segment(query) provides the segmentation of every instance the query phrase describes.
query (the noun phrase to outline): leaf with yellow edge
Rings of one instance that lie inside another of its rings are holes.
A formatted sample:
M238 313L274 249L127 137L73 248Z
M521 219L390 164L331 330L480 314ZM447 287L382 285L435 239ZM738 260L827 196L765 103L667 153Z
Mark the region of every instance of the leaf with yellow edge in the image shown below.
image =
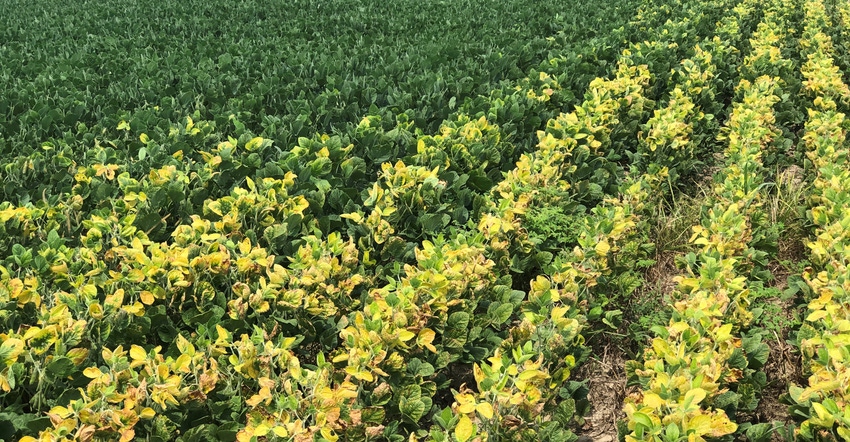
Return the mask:
M254 181L249 177L246 177L246 183L250 191L255 192L256 192L256 185Z
M471 438L474 432L473 424L467 415L462 415L455 429L454 434L459 442L465 442Z
M250 152L252 152L258 150L264 143L264 139L261 137L256 137L252 139L245 145L245 149Z
M340 215L341 218L349 219L355 222L356 223L362 223L363 219L362 215L358 213L354 212L352 213L348 213Z
M28 328L24 335L23 334L23 339L24 341L28 341L35 337L41 333L42 333L42 329L38 327L34 326L29 328Z
M89 349L85 348L72 348L64 355L69 357L74 364L75 365L81 365L89 356Z
M6 365L10 365L15 362L19 356L23 351L25 346L23 340L16 338L8 338L0 346L0 361L4 362Z

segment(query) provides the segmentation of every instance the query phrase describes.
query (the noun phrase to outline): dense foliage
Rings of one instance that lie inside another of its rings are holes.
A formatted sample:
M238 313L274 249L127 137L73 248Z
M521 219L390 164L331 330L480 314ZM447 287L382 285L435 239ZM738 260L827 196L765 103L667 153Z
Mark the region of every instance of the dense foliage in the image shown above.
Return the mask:
M850 91L844 79L850 36L850 6L817 0L648 0L476 3L471 1L283 3L191 1L164 4L102 0L62 3L1 1L0 59L0 441L431 440L577 440L593 407L583 366L604 341L632 358L623 367L630 386L621 405L619 436L624 442L849 438L848 405L846 210L850 181L845 142ZM803 318L778 332L795 345L801 377L781 385L786 419L774 422L758 413L760 403L771 399L771 344L763 299L782 288L789 310L805 311ZM676 254L677 276L654 315L637 319L652 291L649 270L663 254ZM657 243L666 233L653 220L699 192L679 244ZM779 205L806 216L793 240L807 245L808 256L783 257ZM783 171L801 169L804 201L781 201ZM781 261L797 273L777 281Z

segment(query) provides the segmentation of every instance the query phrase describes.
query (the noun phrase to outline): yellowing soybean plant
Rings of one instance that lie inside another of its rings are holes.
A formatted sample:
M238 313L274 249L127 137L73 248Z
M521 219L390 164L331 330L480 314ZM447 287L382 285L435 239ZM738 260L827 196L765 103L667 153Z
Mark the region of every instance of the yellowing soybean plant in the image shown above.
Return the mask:
M117 441L626 441L850 441L850 259L850 161L848 153L850 2L815 0L417 1L115 1L0 1L0 442Z

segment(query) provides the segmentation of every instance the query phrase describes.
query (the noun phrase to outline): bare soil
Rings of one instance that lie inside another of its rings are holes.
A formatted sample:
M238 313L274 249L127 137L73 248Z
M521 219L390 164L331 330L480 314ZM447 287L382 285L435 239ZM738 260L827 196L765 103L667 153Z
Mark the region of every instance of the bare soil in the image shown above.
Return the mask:
M622 408L623 401L627 393L625 367L626 358L618 346L607 344L600 348L594 348L595 353L581 366L574 378L587 380L589 391L588 397L592 408L583 428L582 427L579 435L594 442L617 442L617 421L625 418Z

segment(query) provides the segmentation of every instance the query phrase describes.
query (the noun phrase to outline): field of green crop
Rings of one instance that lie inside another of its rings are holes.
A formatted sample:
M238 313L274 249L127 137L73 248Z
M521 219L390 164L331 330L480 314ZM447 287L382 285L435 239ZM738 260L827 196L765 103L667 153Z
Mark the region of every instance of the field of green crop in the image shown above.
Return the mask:
M0 441L575 441L624 442L850 440L850 172L845 112L850 108L850 2L818 0L629 0L472 2L468 0L310 2L97 0L66 2L0 0L0 370Z

